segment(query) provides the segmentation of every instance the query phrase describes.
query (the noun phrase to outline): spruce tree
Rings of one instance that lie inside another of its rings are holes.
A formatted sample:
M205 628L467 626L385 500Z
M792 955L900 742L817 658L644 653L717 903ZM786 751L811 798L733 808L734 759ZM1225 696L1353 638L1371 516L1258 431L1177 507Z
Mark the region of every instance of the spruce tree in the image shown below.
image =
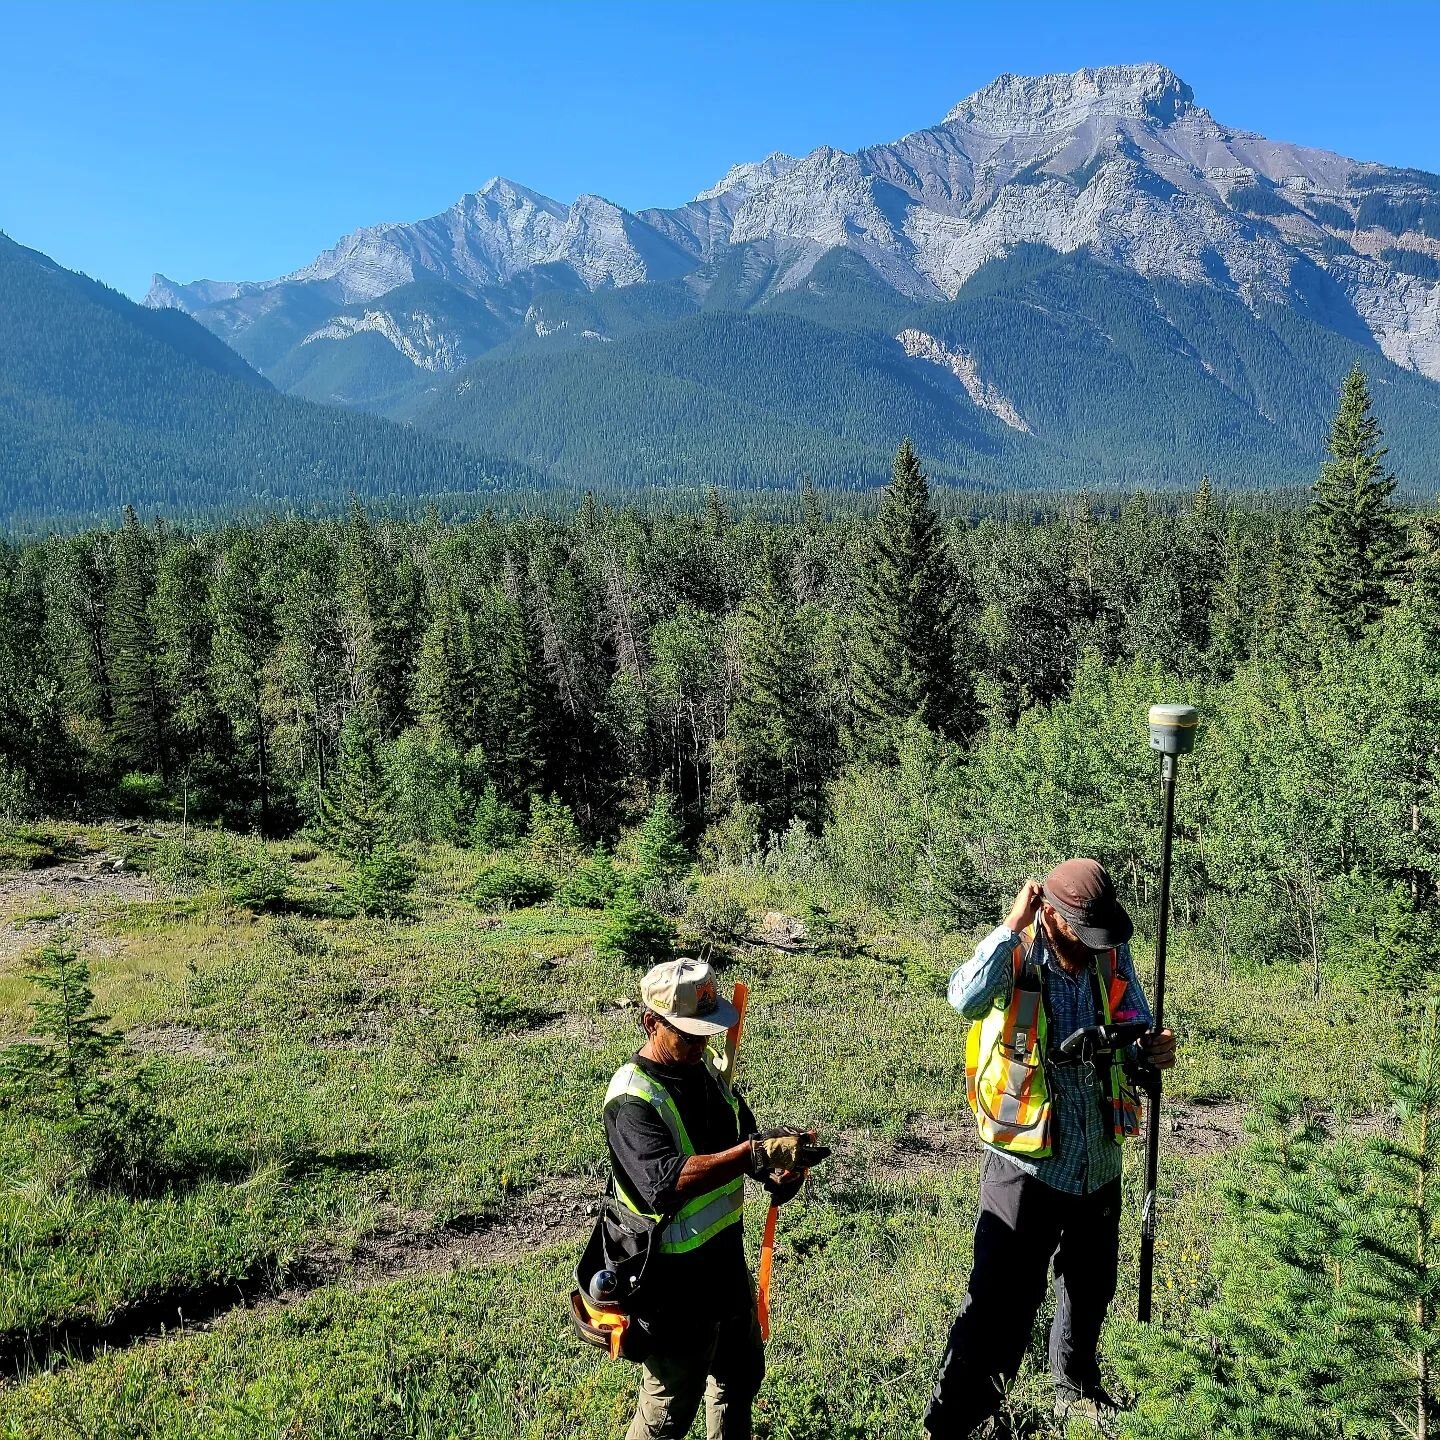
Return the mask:
M92 1013L94 1001L88 966L69 943L59 939L43 948L27 977L41 993L33 1006L32 1042L13 1044L0 1051L0 1094L9 1102L23 1104L57 1121L77 1120L103 1103L109 1092L107 1078L114 1051L123 1043L120 1035L102 1028L110 1017Z
M363 707L348 715L342 728L335 764L316 828L323 842L350 862L350 871L343 885L346 897L354 913L370 916L405 917L412 913L409 895L416 877L414 867L397 842L393 791L383 761L379 738L372 715Z
M219 573L211 594L213 625L211 680L217 704L225 714L249 764L258 803L258 824L262 836L273 830L274 763L272 739L273 719L268 702L270 667L276 642L276 629L269 603L264 550L258 533L244 529L235 534L222 555Z
M86 746L102 752L108 748L114 709L110 677L109 631L106 622L106 604L110 583L110 558L99 536L74 536L52 542L45 581L48 641L56 658L72 723L85 731Z
M1382 467L1387 450L1381 443L1381 427L1373 414L1366 376L1357 363L1343 382L1340 401L1327 442L1330 458L1321 466L1305 528L1308 588L1318 617L1352 640L1371 628L1393 601L1392 590L1403 560L1403 534L1389 502L1396 479Z
M1426 1436L1431 1405L1428 1358L1434 1353L1432 1266L1427 1249L1435 1218L1433 1187L1434 1143L1414 1130L1403 1140L1378 1146L1330 1136L1325 1125L1292 1100L1273 1098L1263 1102L1264 1134L1245 1154L1245 1168L1224 1186L1227 1216L1215 1243L1219 1291L1207 1305L1189 1312L1179 1333L1158 1332L1136 1356L1141 1403L1126 1428L1138 1440L1253 1440L1271 1436L1310 1440L1361 1440L1406 1433L1395 1422L1407 1410L1420 1421L1412 1434ZM1433 1109L1433 1083L1406 1082L1426 1115ZM1406 1116L1418 1128L1418 1112Z
M413 707L421 723L430 734L466 752L482 740L480 678L476 655L476 640L473 622L461 602L454 577L442 581L432 590L429 621L423 634L415 670Z
M193 771L219 768L226 748L222 738L223 727L212 693L210 673L214 616L211 600L212 561L206 547L192 540L172 543L160 557L151 611L156 647L156 664L167 698L170 721L170 740L181 792L182 818L188 819Z
M341 728L337 753L328 788L322 797L316 830L325 845L352 862L367 858L381 842L390 838L393 809L388 781L381 762L379 737L371 714L362 707L349 713Z
M1203 475L1180 525L1175 570L1181 610L1179 628L1185 654L1175 658L1176 667L1187 673L1203 661L1212 646L1211 618L1215 608L1215 597L1225 572L1225 541L1221 516L1208 475Z
M775 556L767 549L759 587L742 601L739 616L739 660L735 696L728 719L728 749L733 767L736 798L757 807L761 836L783 832L796 816L811 825L818 819L824 775L822 725L816 701L817 686L802 618L776 570Z
M392 737L411 722L409 703L413 686L412 663L425 622L423 577L407 552L394 553L386 543L387 533L372 526L362 506L355 503L340 543L337 578L350 689L357 701L372 706L381 733Z
M717 487L712 483L707 490L704 508L704 526L706 533L711 540L719 540L724 536L730 525L730 515Z
M674 886L689 870L694 861L683 842L683 829L674 795L662 790L657 793L645 818L636 832L633 846L637 878L643 886L662 889Z
M906 439L895 454L892 477L873 529L859 580L858 610L853 665L853 734L862 753L887 754L892 750L896 728L914 717L949 738L962 738L972 726L972 680L960 664L958 579L918 456Z
M309 537L281 582L275 608L278 645L272 668L277 690L277 710L281 718L276 730L277 751L283 751L289 772L298 779L312 811L325 791L342 713L343 642L334 579L334 555L327 541L318 536Z
M0 1102L23 1109L48 1123L88 1183L136 1188L153 1179L158 1151L169 1129L155 1110L149 1079L125 1057L123 1035L104 1028L109 1017L95 1013L88 965L67 940L60 938L43 947L27 977L41 993L33 1005L29 1039L0 1049Z
M111 687L116 748L122 766L153 773L166 780L169 772L168 705L158 662L156 638L149 609L156 589L156 559L152 538L142 528L133 508L126 506L122 528L115 541L108 617Z
M558 702L546 671L541 637L529 602L528 587L517 577L513 594L498 592L492 616L494 648L485 705L486 727L481 740L494 774L507 794L514 799L526 799L545 784L551 768L550 730L557 716Z
M1415 1046L1403 1065L1382 1059L1379 1068L1390 1089L1394 1113L1401 1126L1399 1135L1379 1140L1380 1176L1376 1199L1387 1259L1401 1257L1402 1290L1393 1297L1407 1313L1399 1335L1414 1405L1414 1440L1429 1440L1436 1407L1434 1364L1440 1345L1440 1253L1437 1249L1437 1228L1440 1224L1440 1018L1434 998L1420 1012Z
M620 884L604 910L594 946L596 956L601 959L611 959L647 968L674 957L675 927L644 901L638 881L631 877Z

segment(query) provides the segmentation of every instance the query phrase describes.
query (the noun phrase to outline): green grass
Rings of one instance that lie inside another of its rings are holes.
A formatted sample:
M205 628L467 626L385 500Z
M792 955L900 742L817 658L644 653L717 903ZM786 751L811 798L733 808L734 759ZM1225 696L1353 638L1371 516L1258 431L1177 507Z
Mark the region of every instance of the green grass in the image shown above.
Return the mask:
M67 842L58 829L27 825L11 825L0 823L0 871L32 869L55 863L67 853Z
M173 1124L170 1183L150 1195L86 1194L67 1184L63 1163L21 1116L0 1115L0 1330L13 1341L57 1324L103 1321L155 1297L290 1274L321 1246L338 1253L402 1215L412 1230L486 1216L542 1180L564 1176L598 1199L605 1169L599 1103L610 1074L636 1045L636 972L593 956L597 912L548 907L487 916L464 899L484 857L438 849L423 862L413 923L352 919L326 912L338 869L328 856L298 863L286 903L260 915L202 895L92 905L83 924L113 952L91 955L98 1004L123 1029L186 1039L148 1058L161 1108ZM969 1135L963 1078L963 1025L943 1000L946 974L971 948L967 936L934 944L857 914L858 954L791 954L739 945L721 955L723 981L752 987L742 1079L759 1116L843 1133L843 1156L785 1213L776 1284L776 1326L758 1433L771 1437L914 1435L931 1371L964 1284L977 1194L974 1157L944 1152L927 1171L862 1163L913 1130ZM287 1304L223 1319L212 1331L165 1338L63 1366L0 1391L0 1433L12 1436L375 1436L576 1437L620 1433L636 1377L581 1351L565 1331L563 1303L574 1255L568 1246L498 1264L371 1285L333 1285ZM1264 1089L1289 1088L1330 1109L1367 1109L1371 1079L1353 1057L1385 1051L1385 1016L1356 988L1333 978L1317 1002L1299 971L1230 968L1180 936L1172 953L1167 1013L1183 1041L1170 1092L1175 1098L1246 1100ZM1176 1325L1207 1286L1221 1156L1166 1153L1158 1269L1161 1319ZM1129 1149L1121 1312L1134 1285L1139 1147ZM802 900L762 877L744 877L756 911ZM1032 1365L1015 1403L1038 1415L1045 1387ZM22 1022L17 989L0 1017L12 1035Z

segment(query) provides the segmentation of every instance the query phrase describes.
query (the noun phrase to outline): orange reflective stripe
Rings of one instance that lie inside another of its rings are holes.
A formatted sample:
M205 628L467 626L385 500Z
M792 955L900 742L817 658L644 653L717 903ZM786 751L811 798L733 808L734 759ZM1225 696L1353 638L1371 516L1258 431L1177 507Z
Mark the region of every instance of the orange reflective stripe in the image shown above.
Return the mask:
M1051 1108L1045 1064L1046 1046L1042 975L1039 989L1022 986L1029 948L1023 941L1012 949L1014 976L1010 998L970 1026L966 1041L966 1094L984 1141L998 1149L1040 1158L1051 1155L1050 1133ZM1117 1144L1140 1131L1138 1097L1117 1056L1110 1067L1106 1098L1112 1135ZM1116 1007L1123 1002L1128 983L1120 971L1117 950L1113 948L1098 960L1098 999L1103 1023L1112 1023ZM1025 938L1033 947L1034 927L1027 927Z
M1124 1069L1123 1062L1117 1054L1112 1060L1110 1071L1109 1098L1112 1136L1117 1143L1123 1143L1123 1139L1140 1134L1140 1119L1138 1097ZM1122 1001L1129 984L1119 970L1118 949L1112 948L1107 955L1108 974L1102 975L1101 991L1104 1023L1114 1021L1116 1008Z
M977 1118L982 1139L999 1148L1037 1156L1050 1154L1049 1132L1050 1106L1042 1060L1045 1042L1045 1021L1042 990L1022 985L1027 956L1023 942L1013 948L1014 979L1008 1000L971 1025L966 1044L966 1096Z

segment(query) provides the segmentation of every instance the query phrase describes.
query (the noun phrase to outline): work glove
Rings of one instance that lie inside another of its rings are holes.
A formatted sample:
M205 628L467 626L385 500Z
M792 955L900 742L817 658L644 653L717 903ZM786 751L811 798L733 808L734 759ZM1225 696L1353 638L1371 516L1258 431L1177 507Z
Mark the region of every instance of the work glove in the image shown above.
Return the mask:
M768 1173L760 1178L774 1205L782 1206L797 1195L805 1183L806 1176L804 1172L794 1173L777 1171Z
M829 1148L818 1144L817 1132L801 1130L797 1127L778 1127L750 1137L751 1155L750 1173L758 1178L772 1170L803 1171L827 1158L831 1153Z

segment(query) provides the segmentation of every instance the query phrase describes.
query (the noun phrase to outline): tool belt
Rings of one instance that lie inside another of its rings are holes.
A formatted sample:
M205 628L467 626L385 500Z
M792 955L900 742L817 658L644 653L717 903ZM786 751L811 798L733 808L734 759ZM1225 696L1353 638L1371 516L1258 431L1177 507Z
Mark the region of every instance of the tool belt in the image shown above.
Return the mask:
M645 1282L653 1258L659 1251L659 1236L672 1217L663 1215L657 1220L633 1214L614 1201L613 1180L601 1212L582 1252L574 1274L575 1286L570 1298L571 1325L581 1342L606 1350L612 1359L623 1359L639 1363L650 1353L653 1343L649 1329L636 1312L647 1297ZM610 1270L617 1278L616 1297L602 1304L590 1298L590 1283L601 1270ZM611 1242L612 1230L624 1237L621 1246Z

